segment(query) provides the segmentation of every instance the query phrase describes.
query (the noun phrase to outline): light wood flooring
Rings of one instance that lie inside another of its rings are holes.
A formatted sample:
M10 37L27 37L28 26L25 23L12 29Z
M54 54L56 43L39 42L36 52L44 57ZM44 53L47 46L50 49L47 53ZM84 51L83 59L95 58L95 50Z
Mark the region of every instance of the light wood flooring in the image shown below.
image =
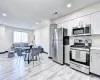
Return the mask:
M41 60L41 64L39 61L35 62L34 66L33 67L33 62L32 62L29 64L28 65L26 61L25 63L22 57L20 63L17 63L17 59L16 57L14 58L9 58L8 59L7 54L0 54L0 80L100 80L100 78L93 75L87 75L72 69L69 66L65 65L63 66L56 63L49 59L48 58L47 54L42 54Z

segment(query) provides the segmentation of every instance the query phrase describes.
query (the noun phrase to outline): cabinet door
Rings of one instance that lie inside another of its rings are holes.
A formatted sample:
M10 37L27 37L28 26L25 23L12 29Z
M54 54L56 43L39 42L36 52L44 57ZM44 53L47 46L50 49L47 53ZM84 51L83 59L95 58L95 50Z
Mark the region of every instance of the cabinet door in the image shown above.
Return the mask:
M78 19L75 19L68 21L68 36L72 36L72 28L74 27L78 27L80 24L80 18L76 18Z
M65 62L66 64L70 64L70 46L66 45L64 48L65 53L64 51L65 55Z
M73 19L73 21L72 22L74 23L72 23L73 27L77 27L80 26L80 20L82 19L78 18L77 19Z
M73 20L69 21L68 22L68 36L72 36L72 30L73 24Z
M92 32L92 34L100 34L100 12L96 13L95 13L91 15L91 22L92 28L91 26Z
M81 17L81 21L80 24L83 25L91 24L91 19L90 21L91 18L90 17L92 16L88 15L87 16Z
M90 61L90 72L91 72L95 74L100 75L100 53L98 54L99 53L94 53L92 54L91 52Z
M63 22L63 23L58 24L58 28L63 28L67 29L68 27L68 26L67 22Z

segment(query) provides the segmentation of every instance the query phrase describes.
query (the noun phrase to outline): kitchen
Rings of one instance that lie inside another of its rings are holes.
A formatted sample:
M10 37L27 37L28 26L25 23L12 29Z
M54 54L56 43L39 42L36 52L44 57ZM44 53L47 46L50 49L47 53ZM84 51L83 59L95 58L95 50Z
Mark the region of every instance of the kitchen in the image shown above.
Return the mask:
M0 80L100 80L100 0L9 0L2 0L0 4L0 46ZM23 42L26 42L30 45L23 44ZM19 52L22 55L18 55ZM26 47L31 47L29 51L29 48ZM15 43L19 43L17 44L15 46ZM20 48L16 50L15 48ZM24 59L19 57L24 57ZM22 54L22 53L26 53L27 54Z
M55 33L55 29L58 28L57 30L61 28L67 29L67 40L69 40L69 46L67 43L66 47L67 46L66 48L65 46L65 44L63 48L65 47L64 53L65 51L65 64L69 65L70 67L83 73L89 74L93 74L97 76L100 76L100 62L99 64L100 58L100 21L99 23L100 19L100 13L98 8L96 11L95 7L96 9L100 4L100 3L98 3L94 5L80 11L76 11L76 12L71 14L57 19L52 21L53 24L49 26L54 28L49 28L53 31L54 29L54 35ZM59 49L62 50L61 48L58 48L58 52L56 52L58 55ZM62 35L60 35L59 36L60 31L59 33L58 31L58 37ZM56 62L60 63L59 62L59 58L58 61L56 59ZM64 39L64 34L61 36L63 36L63 41ZM52 36L52 34L50 33L51 35L49 36ZM60 44L59 44L60 46L62 45ZM52 46L53 45L49 46L52 47ZM50 58L52 55L51 53L51 55ZM63 30L62 32L64 32ZM69 35L69 39L68 37ZM50 43L52 43L51 41Z

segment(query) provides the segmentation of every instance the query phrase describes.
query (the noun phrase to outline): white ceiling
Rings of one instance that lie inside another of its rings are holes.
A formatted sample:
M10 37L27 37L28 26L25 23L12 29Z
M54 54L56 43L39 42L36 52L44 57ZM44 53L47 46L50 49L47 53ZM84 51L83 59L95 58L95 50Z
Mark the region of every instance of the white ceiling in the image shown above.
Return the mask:
M97 2L98 1L100 0L0 0L0 24L7 23L5 24L11 26L16 27L28 29L34 29L45 26L44 24L49 22L48 20L50 19L54 19L64 15L80 9L90 5ZM73 7L69 8L66 7L69 2L70 4L71 2L72 6ZM3 17L2 14L2 13L6 13L7 15L7 17ZM58 13L57 15L51 15L55 12L59 12ZM39 21L43 21L41 22L37 25L36 26L36 22L38 22Z

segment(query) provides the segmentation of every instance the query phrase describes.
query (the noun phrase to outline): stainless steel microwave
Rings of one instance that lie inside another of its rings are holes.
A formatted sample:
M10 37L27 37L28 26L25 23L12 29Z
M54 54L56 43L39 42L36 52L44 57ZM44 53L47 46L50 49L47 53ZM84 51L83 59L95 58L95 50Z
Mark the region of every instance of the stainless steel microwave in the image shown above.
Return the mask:
M91 24L87 24L89 25L85 25L81 27L74 27L72 30L72 35L75 36L87 35L91 35Z

